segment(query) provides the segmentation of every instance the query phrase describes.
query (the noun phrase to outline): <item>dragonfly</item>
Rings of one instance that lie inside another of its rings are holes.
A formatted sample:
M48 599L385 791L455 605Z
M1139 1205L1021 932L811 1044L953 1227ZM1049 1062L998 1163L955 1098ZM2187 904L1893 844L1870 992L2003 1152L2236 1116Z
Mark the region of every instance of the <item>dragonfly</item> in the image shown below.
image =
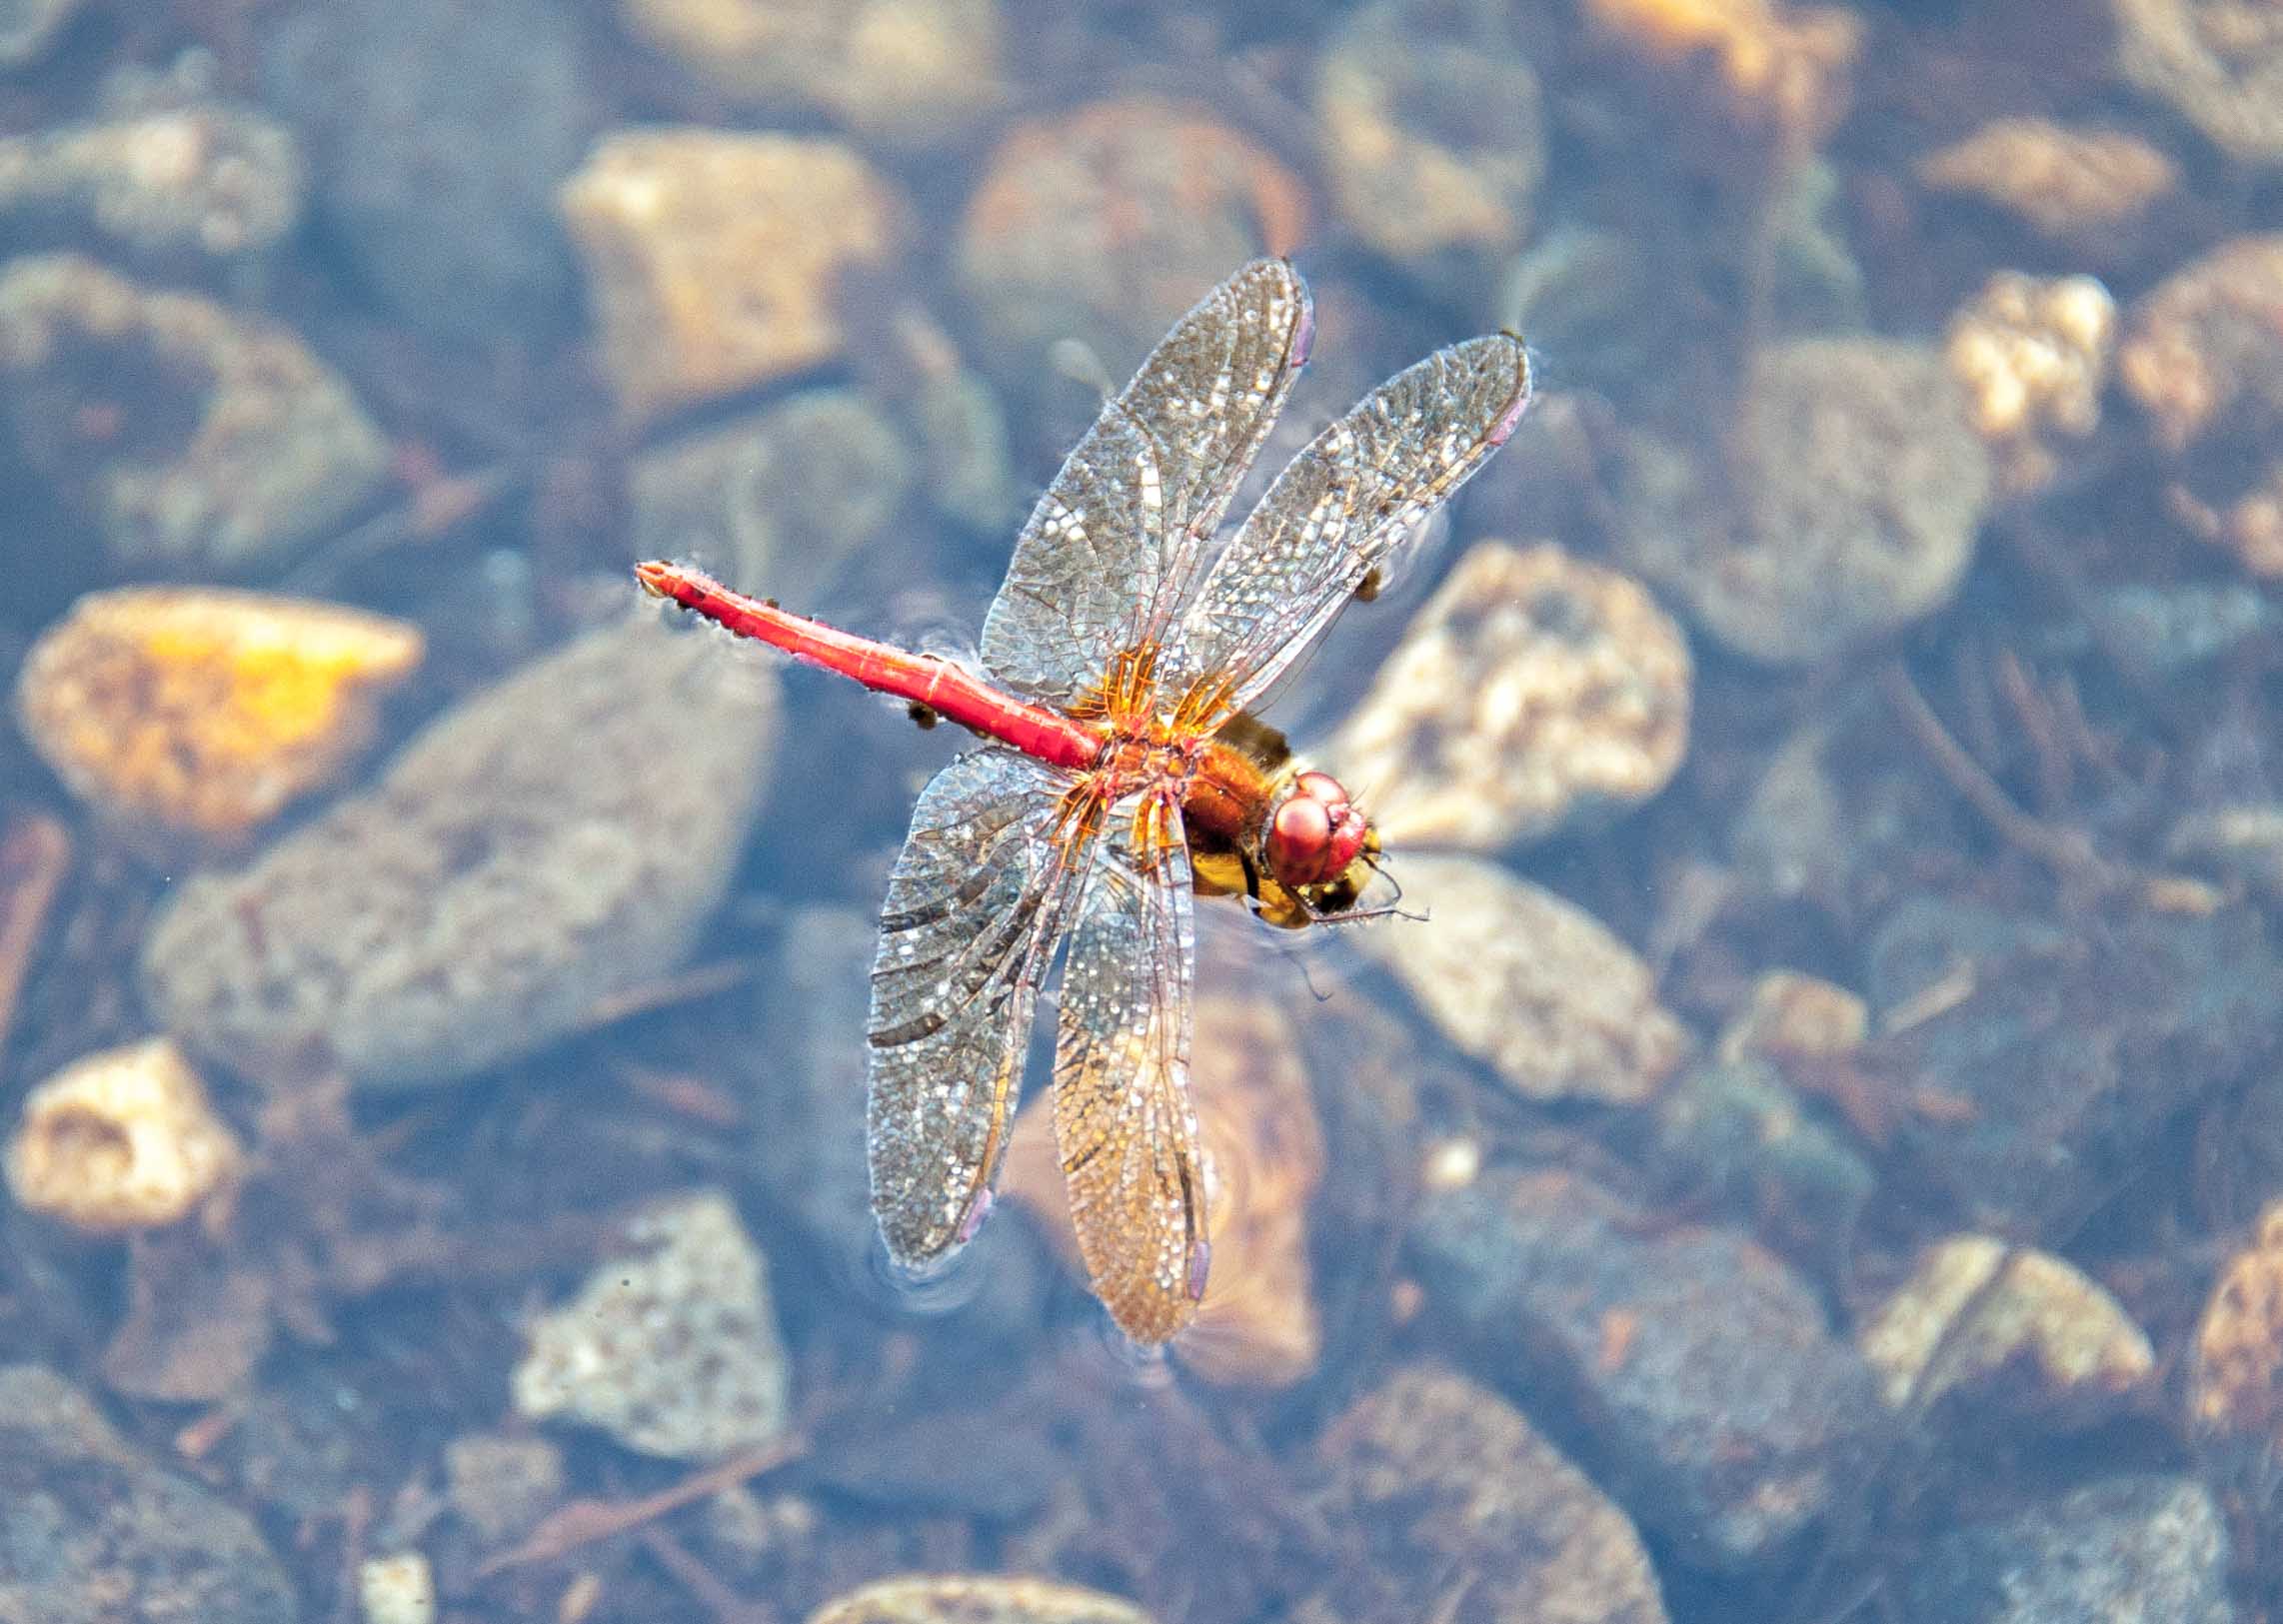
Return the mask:
M1237 897L1267 923L1294 928L1364 915L1382 853L1366 813L1330 775L1297 767L1280 734L1253 714L1350 601L1371 597L1421 527L1513 433L1532 396L1528 355L1513 334L1486 335L1438 351L1385 382L1298 452L1231 536L1222 520L1309 354L1315 323L1306 283L1286 260L1248 264L1180 318L1073 450L1020 533L973 664L868 640L731 590L696 568L659 560L635 567L642 587L725 628L906 702L920 721L951 720L988 742L945 766L922 791L880 916L870 1004L867 1127L873 1209L890 1258L914 1276L933 1274L973 1240L988 1214L1019 1099L1040 991L1061 958L1051 1115L1089 1284L1124 1333L1141 1344L1165 1343L1193 1319L1209 1273L1207 1188L1188 1076L1194 958L1192 895Z

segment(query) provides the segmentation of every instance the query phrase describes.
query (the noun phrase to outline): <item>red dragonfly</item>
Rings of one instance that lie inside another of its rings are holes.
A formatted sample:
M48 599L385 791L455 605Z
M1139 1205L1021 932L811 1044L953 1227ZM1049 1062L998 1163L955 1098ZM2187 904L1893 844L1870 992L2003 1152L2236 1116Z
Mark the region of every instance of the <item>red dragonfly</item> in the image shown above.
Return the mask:
M659 561L636 567L645 588L730 629L908 702L923 721L944 716L992 742L947 765L924 790L888 889L872 980L868 1120L873 1207L891 1256L910 1271L932 1271L972 1239L988 1213L1015 1111L1038 992L1066 938L1052 1109L1073 1218L1093 1288L1126 1334L1145 1344L1166 1341L1193 1318L1209 1269L1204 1176L1187 1079L1193 951L1191 893L1242 895L1260 917L1284 926L1355 914L1379 856L1371 824L1332 777L1294 768L1280 736L1249 714L1354 597L1371 595L1400 546L1510 437L1531 396L1525 347L1511 335L1484 336L1435 353L1385 383L1298 453L1236 533L1216 548L1223 515L1307 357L1314 324L1306 285L1286 262L1249 264L1181 318L1074 450L1024 528L982 634L981 670L863 639L736 593L695 570Z

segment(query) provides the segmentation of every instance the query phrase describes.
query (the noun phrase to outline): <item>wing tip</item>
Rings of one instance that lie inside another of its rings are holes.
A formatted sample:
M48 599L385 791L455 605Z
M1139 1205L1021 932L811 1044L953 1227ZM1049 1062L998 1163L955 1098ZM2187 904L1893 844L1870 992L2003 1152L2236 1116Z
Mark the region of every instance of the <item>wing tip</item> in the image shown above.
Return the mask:
M1519 425L1534 397L1533 377L1527 347L1518 335L1503 331L1494 337L1511 348L1515 377L1515 390L1485 435L1492 447L1503 446Z

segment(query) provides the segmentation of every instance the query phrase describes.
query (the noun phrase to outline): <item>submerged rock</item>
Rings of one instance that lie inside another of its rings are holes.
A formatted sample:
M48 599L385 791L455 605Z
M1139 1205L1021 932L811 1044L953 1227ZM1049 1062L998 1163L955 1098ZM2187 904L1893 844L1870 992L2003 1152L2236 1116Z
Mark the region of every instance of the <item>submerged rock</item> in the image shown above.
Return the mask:
M601 1428L631 1448L672 1459L712 1460L769 1442L785 1431L790 1407L790 1372L768 1287L766 1262L724 1194L706 1191L654 1204L624 1226L633 1251L600 1263L575 1299L534 1322L528 1356L516 1367L511 1384L516 1413L530 1419L564 1417Z
M345 518L372 493L386 470L388 447L344 383L292 334L199 297L148 289L80 257L62 255L21 258L0 271L0 409L23 460L96 524L117 564L130 570L229 571L271 561Z
M624 130L604 140L562 190L561 207L586 263L605 360L627 419L640 420L826 362L841 351L845 335L838 283L853 268L886 264L900 247L902 204L887 182L851 148L837 142L697 129Z
M550 203L556 184L575 167L587 135L587 76L577 15L551 0L492 0L471 7L456 0L303 0L281 16L264 14L261 73L267 101L300 133L312 167L321 221L348 252L350 276L377 289L406 321L450 339L494 341L503 333L536 337L560 326L573 301L569 258Z
M2224 1264L2196 1330L2187 1414L2200 1439L2257 1462L2283 1461L2283 1201L2271 1202L2261 1213L2245 1246Z
M2066 126L2041 117L1998 118L1917 162L1916 173L1931 189L1974 197L2015 216L2046 236L2094 251L2175 188L2179 169L2159 148L2126 131Z
M30 1624L295 1624L301 1615L291 1583L250 1519L189 1478L158 1468L125 1442L84 1394L44 1367L19 1363L0 1367L0 1618Z
M2188 1478L2146 1475L2113 1478L2002 1516L1968 1515L1907 1566L1906 1616L1949 1624L2080 1624L2087 1620L2161 1620L2168 1624L2229 1624L2237 1615L2227 1590L2230 1542L2220 1509L2204 1486Z
M1867 1062L1902 1091L1949 1102L1945 1109L1901 1113L1896 1138L1928 1175L1960 1198L1978 1225L2013 1234L2052 1222L2070 1227L2144 1161L2151 1137L2162 1124L2231 1079L2283 1034L2283 1010L2273 997L2283 966L2255 911L2237 906L2202 916L2131 910L2116 917L2068 923L1922 894L1893 909L1868 942L1869 996L1881 1034L1867 1050Z
M227 844L242 839L300 796L327 785L370 744L378 724L378 701L412 674L423 656L423 640L416 626L332 604L213 589L125 589L85 596L29 652L18 677L17 710L27 739L73 792L121 824L187 831Z
M1416 616L1326 756L1343 783L1369 785L1372 821L1389 846L1456 845L1485 851L1643 803L1669 783L1686 750L1692 669L1685 640L1637 582L1546 545L1523 551L1487 542L1470 550Z
M2067 442L2085 440L2100 424L2100 404L2115 338L2116 310L2108 291L2091 277L2036 278L2007 271L1991 278L1979 295L1950 320L1943 353L1951 374L1966 393L1972 427L1993 450L2001 488L2010 496L2032 491L2052 481Z
M1317 1441L1316 1453L1330 1484L1315 1502L1347 1549L1371 1552L1372 1563L1356 1567L1376 1584L1365 1590L1344 1582L1303 1617L1337 1618L1347 1624L1400 1624L1437 1615L1478 1624L1662 1624L1666 1617L1654 1570L1627 1516L1503 1400L1453 1372L1406 1366L1339 1416ZM1427 1594L1419 1590L1419 1574L1429 1574Z
M811 1614L806 1624L1152 1624L1148 1615L1124 1599L1042 1579L989 1575L968 1576L919 1576L885 1579L862 1587Z
M642 621L590 636L460 705L407 746L378 785L276 843L242 872L196 874L182 884L147 937L142 969L151 1002L178 1037L279 1085L337 1063L363 1084L398 1086L448 1081L521 1053L564 1032L604 997L667 973L687 950L723 890L755 806L774 740L774 683L765 671L722 664L717 646Z
M2283 162L2283 28L2270 5L2242 0L2112 0L2117 64L2126 82L2169 105L2230 156L2251 165Z
M35 1087L24 1100L21 1121L6 1150L6 1181L19 1206L101 1234L154 1228L182 1221L237 1175L244 1155L231 1129L213 1109L201 1081L172 1042L162 1038L88 1056Z
M2117 361L2122 385L2153 421L2160 444L2177 453L2209 436L2270 446L2283 417L2283 331L2272 315L2283 299L2283 232L2234 238L2176 272L2134 305Z
M1710 634L1738 653L1773 663L1808 662L1860 650L1949 602L1970 563L1992 483L1991 466L1939 355L1922 345L1853 338L1796 340L1762 352L1748 372L1727 451L1725 478L1708 475L1691 454L1637 436L1624 459L1618 545L1625 562L1680 599Z
M1657 1001L1653 975L1627 946L1583 910L1490 862L1476 858L1415 853L1402 856L1398 869L1407 905L1431 914L1432 929L1363 932L1358 942L1383 960L1455 1047L1482 1060L1522 1097L1637 1105L1652 1096L1685 1055L1689 1038L1679 1022Z
M1407 1233L1407 1252L1433 1306L1459 1328L1500 1384L1575 1420L1573 1452L1626 1507L1712 1565L1734 1567L1768 1561L1820 1514L1849 1480L1876 1412L1872 1373L1829 1329L1813 1291L1774 1255L1738 1234L1655 1219L1573 1172L1490 1169L1471 1181L1427 1192Z
M1858 1220L1876 1185L1874 1169L1845 1137L1819 1121L1770 1064L1740 1057L1694 1067L1663 1093L1656 1105L1655 1161L1658 1170L1693 1197L1715 1199L1750 1218L1760 1231L1795 1256L1837 1269L1845 1263Z
M821 109L868 136L893 141L940 143L988 115L1005 96L1001 77L1004 25L997 0L619 0L629 31L667 53L715 91L765 110Z
M1433 10L1400 3L1366 6L1344 24L1319 60L1312 93L1324 169L1343 225L1361 242L1412 268L1463 288L1514 252L1528 235L1545 161L1538 84L1527 62L1509 47L1438 26Z
M1150 96L1092 103L1073 112L1019 126L1001 143L970 200L956 249L958 282L993 343L988 353L1016 392L1040 388L1047 348L1074 338L1092 347L1104 375L1122 382L1177 317L1241 264L1263 251L1290 251L1306 238L1306 196L1298 181L1263 150L1206 112Z

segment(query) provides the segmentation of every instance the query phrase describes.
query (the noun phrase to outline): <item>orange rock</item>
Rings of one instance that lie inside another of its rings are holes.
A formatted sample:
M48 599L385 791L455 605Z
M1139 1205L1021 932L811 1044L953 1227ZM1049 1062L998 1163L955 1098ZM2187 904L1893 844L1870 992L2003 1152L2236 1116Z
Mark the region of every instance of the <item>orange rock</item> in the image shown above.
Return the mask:
M1847 95L1846 78L1860 46L1860 25L1843 10L1817 8L1791 13L1769 0L1584 0L1586 18L1642 56L1669 69L1703 58L1713 62L1722 86L1743 109L1761 112L1784 126L1819 135L1833 127L1844 110Z
M296 798L331 781L373 739L379 699L407 678L423 657L422 634L410 624L325 603L221 590L154 588L111 591L86 597L31 650L18 679L17 704L26 737L75 794L124 820L231 841L241 839Z
M1206 1227L1212 1250L1210 1274L1195 1320L1176 1345L1182 1361L1209 1380L1233 1385L1282 1386L1311 1372L1320 1353L1320 1329L1311 1290L1306 1241L1307 1206L1324 1173L1325 1147L1293 1031L1274 1007L1255 998L1209 993L1196 1003L1191 1073L1206 1175ZM1003 1171L1003 1189L1037 1213L1055 1249L1074 1270L1083 1268L1072 1224L1047 1101L1041 1100L1019 1117Z

